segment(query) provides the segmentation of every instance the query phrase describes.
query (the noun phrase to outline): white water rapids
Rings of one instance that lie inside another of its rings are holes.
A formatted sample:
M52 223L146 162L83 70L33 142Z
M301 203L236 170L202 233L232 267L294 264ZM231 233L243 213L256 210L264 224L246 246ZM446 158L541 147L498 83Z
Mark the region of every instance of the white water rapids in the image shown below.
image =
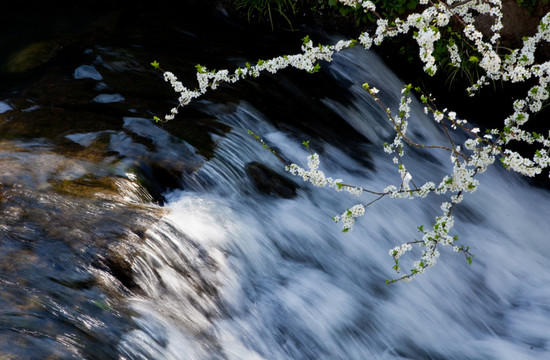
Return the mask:
M382 142L393 139L388 121L360 87L365 80L381 90L381 99L393 107L400 96L401 82L372 54L356 49L338 57L327 71L344 84L350 83L353 105L345 105L327 98L322 102L371 142L353 143L354 155L308 134L294 134L275 127L266 120L266 116L244 101L231 113L214 104L204 103L206 110L234 129L226 136L218 138L215 156L185 180L186 189L168 194L170 214L149 231L133 268L144 294L131 299L137 328L127 334L118 348L123 359L496 359L550 359L550 193L527 184L523 178L497 167L480 176L480 188L457 208L455 232L476 256L470 266L462 255L443 248L438 264L412 282L387 285L383 281L396 277L388 250L418 236L417 225L429 226L440 211L441 196L412 201L383 199L368 208L351 233L345 233L330 218L357 203L368 203L372 198L358 198L311 186L296 178L298 197L285 199L259 194L246 174L245 165L256 160L285 176L280 162L246 132L253 129L289 159L304 164L308 152L299 142L309 138L313 149L321 152L321 168L330 176L377 191L391 183L399 185L399 176L390 156L382 152ZM417 184L430 180L439 183L450 155L441 151L418 152L409 150L404 158ZM444 140L432 121L415 105L409 130L428 144ZM374 168L367 170L356 154L368 154Z

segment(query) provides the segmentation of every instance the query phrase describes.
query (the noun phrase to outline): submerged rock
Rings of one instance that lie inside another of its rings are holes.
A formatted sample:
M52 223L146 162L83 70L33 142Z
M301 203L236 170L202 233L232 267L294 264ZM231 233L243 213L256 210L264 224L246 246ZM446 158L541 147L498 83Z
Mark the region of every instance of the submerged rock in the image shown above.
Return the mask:
M297 185L292 181L285 178L261 163L255 162L251 162L246 165L246 171L249 177L258 191L261 193L269 195L274 195L282 198L289 199L295 197Z

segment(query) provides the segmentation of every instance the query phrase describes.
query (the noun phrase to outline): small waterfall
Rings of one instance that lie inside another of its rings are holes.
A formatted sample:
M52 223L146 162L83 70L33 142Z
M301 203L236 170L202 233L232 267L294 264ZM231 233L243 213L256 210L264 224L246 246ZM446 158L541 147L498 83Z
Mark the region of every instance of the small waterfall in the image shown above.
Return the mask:
M450 249L444 249L438 264L413 282L385 285L384 280L395 277L388 249L418 236L416 226L429 225L438 212L442 197L433 196L423 200L383 200L368 208L351 233L344 233L330 218L359 202L367 203L371 198L357 198L296 181L298 188L296 198L285 199L259 193L245 171L246 164L257 161L288 179L277 159L246 132L252 128L287 158L302 163L308 153L299 143L308 138L313 148L321 149L321 167L333 177L379 191L400 178L389 156L381 151L382 143L393 138L385 117L360 88L363 81L380 88L382 99L392 106L399 98L401 84L374 54L355 49L338 57L327 69L352 97L352 105L339 103L328 96L315 104L334 114L335 122L344 120L371 142L350 140L353 154L328 141L312 138L310 134L272 124L264 113L244 101L232 112L221 111L216 104L203 102L201 106L234 130L218 139L214 157L184 179L185 189L167 195L170 213L144 235L146 239L133 266L137 285L145 292L131 300L137 328L126 335L118 348L123 359L526 359L550 358L550 281L548 275L550 194L530 186L518 176L495 167L480 177L481 187L457 208L455 231L476 256L472 266ZM438 182L444 172L448 154L436 151L423 153L410 150L405 157L418 183L428 179ZM410 126L423 141L437 142L443 136L415 103ZM367 154L372 167L367 167L360 154Z

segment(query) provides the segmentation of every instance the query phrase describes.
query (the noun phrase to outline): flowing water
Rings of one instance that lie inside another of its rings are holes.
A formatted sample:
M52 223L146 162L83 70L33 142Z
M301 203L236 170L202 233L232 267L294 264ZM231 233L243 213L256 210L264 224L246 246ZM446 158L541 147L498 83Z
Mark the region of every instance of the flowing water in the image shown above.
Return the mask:
M401 83L374 53L356 49L340 55L317 76L286 72L279 78L265 78L239 85L240 100L233 94L199 100L180 121L194 122L208 137L197 146L198 133L155 125L146 117L150 102L140 103L139 96L123 85L114 85L114 74L147 76L127 48L98 46L83 49L85 62L71 66L69 83L86 82L87 102L64 108L79 114L94 109L95 124L59 125L53 134L8 136L0 143L1 181L5 188L2 209L0 253L0 359L435 359L544 359L550 357L550 274L547 264L550 257L550 193L497 166L479 177L482 186L456 209L456 232L475 255L473 263L445 248L436 266L411 283L384 284L395 275L388 249L418 236L417 225L428 226L439 213L440 196L419 200L382 200L372 205L349 234L330 218L359 202L373 201L310 186L284 172L282 164L247 133L251 128L287 159L304 164L308 151L299 143L306 139L321 156L321 168L332 176L377 191L401 179L381 144L393 138L386 116L360 87L364 81L379 87L382 101L392 106L399 100ZM406 160L417 184L429 180L438 182L448 168L448 153L407 151ZM444 141L444 135L415 103L409 128L416 138L431 143ZM0 108L7 122L21 103L5 95ZM230 50L227 62L244 61ZM38 106L25 113L44 116ZM259 183L254 169L264 174Z

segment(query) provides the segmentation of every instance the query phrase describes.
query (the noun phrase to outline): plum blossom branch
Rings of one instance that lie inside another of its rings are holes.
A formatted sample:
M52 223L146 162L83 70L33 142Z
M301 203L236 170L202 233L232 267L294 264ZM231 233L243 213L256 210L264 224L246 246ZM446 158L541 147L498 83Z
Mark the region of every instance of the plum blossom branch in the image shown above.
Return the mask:
M319 71L320 67L317 61L331 61L333 54L355 45L356 40L342 40L333 45L322 45L314 46L308 36L303 39L302 54L286 55L267 60L259 60L256 65L246 63L244 67L238 67L231 73L227 70L212 71L201 65L197 65L197 74L198 88L192 89L185 87L172 72L162 70L156 60L152 65L163 72L164 80L170 83L174 91L179 94L178 105L170 110L172 112L164 117L164 121L173 120L180 107L186 106L193 100L205 94L209 89L214 90L224 83L234 83L248 77L259 77L261 73L266 71L271 73L275 73L288 67L292 67L312 73ZM161 121L158 117L154 120Z

